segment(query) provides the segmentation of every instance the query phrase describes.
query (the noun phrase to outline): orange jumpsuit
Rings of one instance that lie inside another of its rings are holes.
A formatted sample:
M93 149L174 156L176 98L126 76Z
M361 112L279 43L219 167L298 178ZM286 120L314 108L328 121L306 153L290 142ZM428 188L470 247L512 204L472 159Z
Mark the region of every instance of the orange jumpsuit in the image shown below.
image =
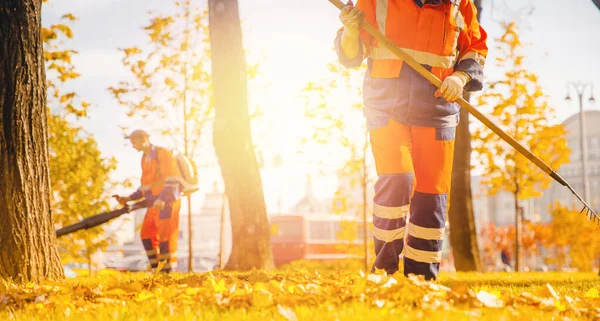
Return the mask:
M166 272L176 271L177 259L176 255L177 249L180 202L181 176L175 159L169 150L153 145L149 155L144 154L141 163L142 170L141 187L129 197L133 200L145 198L149 205L141 230L141 239L152 268L157 268L159 261L166 261L161 271ZM161 200L165 202L165 207L161 210L152 207L156 200Z
M334 41L340 63L348 68L358 67L367 58L367 68L363 88L364 112L367 121L378 177L375 187L373 222L376 259L372 271L378 268L394 274L399 268L399 255L404 254L404 273L423 275L427 279L437 279L441 259L446 217L449 201L454 146L455 128L459 121L459 104L433 96L437 88L363 30L360 34L358 55L354 58L347 57L341 47L342 29ZM472 0L357 0L356 8L365 14L365 22L376 28L428 70L442 80L456 71L461 71L469 75L471 79L464 88L468 92L482 89L484 65L488 50L486 45L487 35L476 19L477 11Z

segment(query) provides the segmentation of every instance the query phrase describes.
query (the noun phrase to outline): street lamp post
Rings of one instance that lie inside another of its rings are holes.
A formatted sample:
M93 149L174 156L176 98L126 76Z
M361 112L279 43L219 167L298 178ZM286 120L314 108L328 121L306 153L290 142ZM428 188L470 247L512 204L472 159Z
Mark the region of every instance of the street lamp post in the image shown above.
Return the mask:
M567 95L564 99L570 101L571 99L569 92L569 88L572 87L578 95L580 111L580 133L581 155L582 162L583 180L583 190L586 201L590 199L590 192L588 175L587 158L587 144L585 122L585 116L583 110L583 103L584 95L588 86L590 89L590 96L589 101L594 102L595 100L593 96L593 84L589 82L567 82Z

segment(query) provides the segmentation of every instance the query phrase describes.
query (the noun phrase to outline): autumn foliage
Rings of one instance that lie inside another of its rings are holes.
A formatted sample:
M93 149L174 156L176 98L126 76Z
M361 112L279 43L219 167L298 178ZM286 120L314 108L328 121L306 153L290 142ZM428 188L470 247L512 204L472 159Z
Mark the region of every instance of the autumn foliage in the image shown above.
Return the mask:
M122 62L124 68L130 72L131 80L124 80L108 88L119 104L125 108L127 116L133 119L138 127L144 127L148 132L173 139L181 152L185 151L188 156L196 155L200 139L209 122L213 119L214 107L211 96L210 47L209 43L208 14L206 9L193 4L189 1L172 1L176 9L174 13L150 12L150 23L142 27L146 37L132 46L119 49L123 54ZM125 125L123 130L130 130Z
M547 102L537 76L527 69L520 51L523 46L516 25L513 23L505 25L505 33L498 39L500 43L498 49L501 54L497 59L499 67L506 71L500 80L492 81L489 86L479 98L479 105L490 111L490 116L513 137L556 171L563 164L569 161L569 150L566 144L565 131L561 124L551 125L554 110ZM484 171L482 183L490 185L490 193L494 194L500 191L512 192L520 200L541 196L541 191L548 187L552 180L548 175L485 127L481 127L474 131L474 151Z
M463 273L442 276L438 283L427 282L413 275L407 278L399 273L389 276L382 274L366 274L361 271L340 269L334 266L316 265L309 269L292 266L274 272L255 271L240 273L219 271L200 274L110 274L95 278L81 278L58 283L47 282L38 286L17 287L10 283L0 282L0 319L53 320L289 320L364 320L366 315L371 320L407 319L442 320L502 320L510 318L516 320L593 319L600 311L599 282L594 274L574 274L566 275L554 273L521 275L492 273L487 275Z
M550 250L550 254L547 259L560 267L565 266L570 266L580 271L592 271L597 265L597 255L600 251L600 233L598 233L598 226L592 222L576 208L569 208L558 203L551 207L552 222L545 236L546 244Z
M64 14L62 22L42 28L42 36L46 66L48 93L48 107L50 111L48 118L49 135L48 139L51 188L52 196L51 205L53 222L57 228L73 224L87 217L110 210L110 189L118 185L109 178L116 167L116 159L103 157L94 137L83 129L78 120L87 117L87 112L91 105L74 91L65 91L66 84L80 76L76 71L71 58L78 53L74 50L65 48L65 42L75 36L70 26L78 19L71 14ZM89 230L84 230L58 239L59 252L64 263L83 261L93 267L92 257L97 251L105 249L112 241L111 236L104 233L104 227L100 226Z
M597 266L597 254L600 250L600 236L597 232L597 226L588 220L586 216L580 212L580 209L566 207L557 202L550 207L551 221L546 223L542 222L535 223L530 221L523 221L523 235L522 240L525 266L529 262L535 262L537 258L540 264L546 265L549 269L560 271L566 269L573 269L578 271L587 272L593 271ZM490 270L499 268L501 251L505 251L509 258L514 259L515 237L515 226L504 226L498 227L491 224L482 228L479 235L482 248L484 265ZM530 266L531 270L537 266Z
M552 124L552 117L554 110L547 102L537 76L526 68L523 56L520 52L524 45L521 41L516 23L503 24L505 31L499 39L497 65L504 73L499 80L491 81L488 87L479 98L479 105L489 112L492 119L511 136L556 171L563 164L569 161L569 151L565 137L565 130L561 124ZM473 150L480 167L484 170L482 184L489 185L489 194L495 194L502 191L510 192L515 198L515 270L520 271L523 246L523 233L520 201L541 196L541 191L549 187L552 178L486 127L479 127L474 132Z

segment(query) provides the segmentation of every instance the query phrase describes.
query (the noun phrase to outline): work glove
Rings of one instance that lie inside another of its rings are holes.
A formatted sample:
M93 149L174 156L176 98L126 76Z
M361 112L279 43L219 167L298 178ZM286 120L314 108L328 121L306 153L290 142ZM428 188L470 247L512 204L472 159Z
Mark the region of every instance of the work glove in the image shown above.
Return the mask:
M458 98L462 97L463 91L463 87L470 81L470 77L467 73L460 71L455 71L453 74L445 78L442 83L439 89L435 92L434 96L437 98L441 97L450 102L455 102Z
M121 205L125 205L128 202L132 200L128 197L121 196L117 195L112 195L112 197L116 199Z
M157 199L153 204L153 208L160 210L164 209L165 205L165 202L163 200Z
M364 18L364 13L354 7L352 1L349 1L342 9L340 13L339 17L344 26L344 32L346 36L358 37L360 24Z

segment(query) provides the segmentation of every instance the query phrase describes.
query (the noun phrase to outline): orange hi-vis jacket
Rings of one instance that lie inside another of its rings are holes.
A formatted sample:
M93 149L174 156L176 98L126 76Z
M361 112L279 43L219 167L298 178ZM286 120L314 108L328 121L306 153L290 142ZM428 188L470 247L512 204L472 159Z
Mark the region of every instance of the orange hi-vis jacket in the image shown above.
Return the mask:
M141 162L142 170L141 187L129 197L134 200L139 199L143 197L149 201L153 201L159 199L168 203L179 199L181 187L180 181L181 177L176 161L171 152L164 148L153 145L150 155L143 155Z
M442 80L457 70L465 71L473 79L465 86L465 90L476 91L482 88L483 68L488 51L486 43L487 35L476 19L477 10L471 0L423 0L424 4L419 0L358 0L355 7L365 14L365 21L377 29L398 46ZM353 59L347 58L341 48L341 29L338 33L335 43L340 62L348 68L360 66L363 60L367 58L368 67L363 90L365 109L365 115L369 118L391 117L407 125L435 127L454 127L458 122L458 105L433 96L436 88L386 48L364 30L359 31L361 44L358 56Z

